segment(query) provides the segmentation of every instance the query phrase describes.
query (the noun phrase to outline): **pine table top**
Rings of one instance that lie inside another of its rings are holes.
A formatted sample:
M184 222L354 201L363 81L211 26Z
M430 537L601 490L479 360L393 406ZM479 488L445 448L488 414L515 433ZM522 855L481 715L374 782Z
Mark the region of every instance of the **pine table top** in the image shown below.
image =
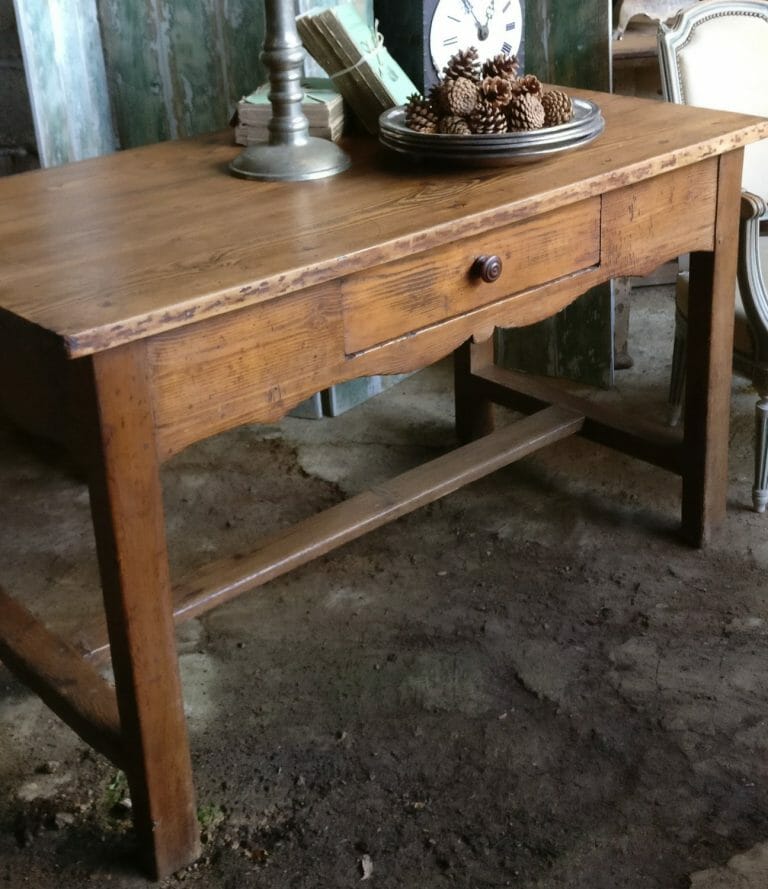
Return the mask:
M0 308L57 335L71 358L89 354L283 295L290 292L618 188L768 137L768 119L572 89L571 93L596 100L606 120L605 132L592 143L575 151L520 165L479 169L439 168L391 156L367 136L346 143L354 161L348 171L328 179L305 182L273 183L240 180L229 175L226 164L240 151L228 132L149 146L60 167L0 179Z

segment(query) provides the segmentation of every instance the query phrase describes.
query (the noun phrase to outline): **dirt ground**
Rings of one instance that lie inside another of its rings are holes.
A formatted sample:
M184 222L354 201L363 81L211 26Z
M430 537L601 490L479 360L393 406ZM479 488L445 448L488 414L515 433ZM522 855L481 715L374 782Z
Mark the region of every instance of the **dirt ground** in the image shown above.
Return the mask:
M182 627L179 648L204 844L201 861L162 884L231 889L340 889L353 886L556 889L765 889L768 870L761 846L768 838L768 732L766 724L768 518L750 512L752 393L745 381L734 381L729 507L726 524L706 552L689 549L677 538L679 482L668 474L575 438L557 444ZM247 550L255 535L322 508L452 446L450 368L441 363L338 419L318 421L289 418L274 426L244 428L186 450L167 465L164 477L173 568L184 571L219 553ZM42 888L103 886L137 889L150 885L136 868L125 780L0 667L0 886ZM57 629L71 631L99 605L85 487L52 456L0 426L0 488L4 493L0 549L0 581ZM617 390L603 395L662 417L672 338L669 289L636 291L631 326L634 369L620 372Z

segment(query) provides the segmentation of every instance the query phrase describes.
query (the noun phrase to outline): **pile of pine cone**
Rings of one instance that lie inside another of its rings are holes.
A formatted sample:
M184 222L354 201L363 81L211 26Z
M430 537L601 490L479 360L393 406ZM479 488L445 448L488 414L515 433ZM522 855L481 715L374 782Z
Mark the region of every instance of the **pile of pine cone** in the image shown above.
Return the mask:
M516 57L500 54L480 63L477 48L471 47L453 55L444 69L442 79L430 92L428 98L415 94L410 97L405 108L406 125L420 133L481 134L533 130L568 122L573 113L571 98L564 92L559 90L544 91L541 82L533 75L517 76L518 64Z

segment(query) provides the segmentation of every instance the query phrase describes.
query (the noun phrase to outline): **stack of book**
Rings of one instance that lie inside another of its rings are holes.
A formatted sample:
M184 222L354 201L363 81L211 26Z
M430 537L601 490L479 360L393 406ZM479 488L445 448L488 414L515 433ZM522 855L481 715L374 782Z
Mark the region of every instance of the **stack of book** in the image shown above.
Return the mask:
M393 106L405 104L409 96L417 91L416 87L387 51L380 36L363 19L355 6L350 3L343 3L328 9L312 9L297 17L297 28L305 48L330 77L352 110L370 133L377 134L379 114Z
M336 141L341 137L344 125L344 110L342 97L329 80L322 78L310 78L302 82L305 94L301 107L308 120L310 136L329 139ZM270 85L266 83L238 102L234 122L234 136L236 144L245 145L266 141L268 137L267 127L272 115L272 107L268 96Z

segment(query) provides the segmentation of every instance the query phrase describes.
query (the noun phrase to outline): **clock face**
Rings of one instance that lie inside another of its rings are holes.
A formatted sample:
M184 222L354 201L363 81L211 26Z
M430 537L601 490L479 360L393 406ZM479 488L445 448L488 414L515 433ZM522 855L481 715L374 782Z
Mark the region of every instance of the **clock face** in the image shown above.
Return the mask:
M432 20L429 37L431 58L435 69L440 76L450 57L459 50L466 50L472 46L476 47L481 62L500 53L516 56L520 47L523 17L519 0L438 0Z

